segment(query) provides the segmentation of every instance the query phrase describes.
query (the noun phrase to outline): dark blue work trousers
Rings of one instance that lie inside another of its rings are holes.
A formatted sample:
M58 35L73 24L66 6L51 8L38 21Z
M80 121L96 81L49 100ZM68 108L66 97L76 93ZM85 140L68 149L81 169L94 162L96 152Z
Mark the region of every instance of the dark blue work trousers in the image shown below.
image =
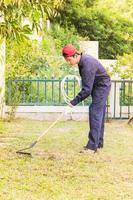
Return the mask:
M100 88L94 88L92 94L92 102L89 108L89 121L90 129L89 134L88 136L89 140L86 147L92 150L96 151L98 147L99 148L102 148L104 144L104 123L106 108L106 103L108 95L109 95L110 87L102 87Z

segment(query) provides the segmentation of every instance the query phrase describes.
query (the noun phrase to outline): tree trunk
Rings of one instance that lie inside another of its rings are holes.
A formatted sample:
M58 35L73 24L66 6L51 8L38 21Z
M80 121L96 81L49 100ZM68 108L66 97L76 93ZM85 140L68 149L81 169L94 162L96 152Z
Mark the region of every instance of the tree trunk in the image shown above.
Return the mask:
M5 113L5 49L6 43L4 38L0 38L0 118L3 118ZM3 22L4 21L4 17L2 17L4 16L0 17L0 22Z

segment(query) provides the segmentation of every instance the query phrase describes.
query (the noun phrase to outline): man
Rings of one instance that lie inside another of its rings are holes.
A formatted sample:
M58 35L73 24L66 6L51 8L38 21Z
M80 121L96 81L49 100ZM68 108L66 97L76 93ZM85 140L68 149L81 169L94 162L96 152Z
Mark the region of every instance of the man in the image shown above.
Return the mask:
M67 62L72 65L78 64L79 69L79 73L81 77L82 87L82 89L72 101L70 101L70 106L74 106L76 105L85 99L86 99L90 94L92 98L92 102L89 108L89 121L90 129L88 137L89 138L88 142L84 148L85 149L81 152L87 151L96 152L98 148L103 148L104 142L104 122L106 107L106 102L111 86L111 81L109 76L104 68L99 61L92 57L92 56L80 53L73 45L69 44L63 47L62 54Z

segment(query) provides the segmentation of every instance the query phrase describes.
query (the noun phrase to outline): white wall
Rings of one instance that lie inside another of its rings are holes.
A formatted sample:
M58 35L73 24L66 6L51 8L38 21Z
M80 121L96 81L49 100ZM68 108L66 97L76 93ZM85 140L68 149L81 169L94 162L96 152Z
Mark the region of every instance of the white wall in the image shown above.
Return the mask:
M72 113L65 114L66 106L18 106L16 110L16 117L19 118L24 118L38 120L45 120L52 121L57 119L62 113L63 112L62 118L59 120L70 120L83 121L87 121L88 119L88 106L77 106L72 109ZM10 106L6 106L6 117L8 116L8 112L12 109L11 108Z
M79 43L80 49L81 51L94 57L97 59L99 58L99 42L97 41L82 41L80 42Z

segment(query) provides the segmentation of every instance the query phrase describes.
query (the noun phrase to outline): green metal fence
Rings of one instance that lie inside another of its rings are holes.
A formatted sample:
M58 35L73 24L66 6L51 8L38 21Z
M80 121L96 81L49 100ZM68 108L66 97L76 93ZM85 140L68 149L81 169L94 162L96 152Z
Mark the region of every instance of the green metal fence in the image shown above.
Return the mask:
M6 105L15 105L25 106L36 105L40 106L45 105L65 105L65 103L61 93L61 79L56 79L52 78L50 79L24 79L8 80L6 83ZM72 98L74 98L77 93L78 93L80 89L78 84L77 83L76 79L72 80L67 79L66 82L65 86L65 90L68 96ZM91 98L88 98L85 102L85 104L89 104L91 102Z
M43 106L56 105L60 106L61 105L65 105L64 99L63 98L61 94L61 79L56 79L54 78L48 79L44 78L46 79L22 79L10 80L6 81L6 105L14 105L27 106L34 105ZM116 81L112 81L112 86L111 97L113 94L113 103L110 97L107 102L107 105L108 115L110 111L110 107L112 108L113 105L112 113L112 117L115 118L129 118L130 114L132 113L133 101L133 80L114 80ZM65 88L66 94L72 98L78 93L80 89L78 85L76 80L72 80L66 80ZM91 101L90 97L85 100L85 105L89 105Z
M133 81L127 80L129 81L123 81L125 80L121 81L121 86L120 91L121 89L121 94L120 98L122 98L120 100L121 106L133 106Z
M113 118L129 118L130 116L133 112L133 80L114 80L116 81L112 81L112 86L113 106Z

